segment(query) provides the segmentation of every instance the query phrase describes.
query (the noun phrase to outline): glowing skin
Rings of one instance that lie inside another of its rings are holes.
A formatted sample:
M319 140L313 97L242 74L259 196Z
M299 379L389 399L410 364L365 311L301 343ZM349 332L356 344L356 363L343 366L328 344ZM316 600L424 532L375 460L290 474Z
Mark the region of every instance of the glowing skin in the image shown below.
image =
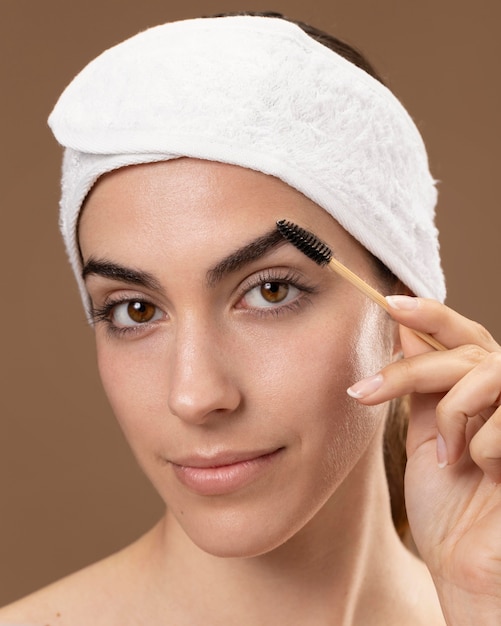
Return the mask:
M80 227L85 280L92 298L99 365L105 389L135 455L167 505L164 517L148 532L127 548L1 611L0 620L80 626L190 625L231 623L315 626L364 624L446 626L437 594L450 625L499 624L499 437L499 346L484 328L434 301L394 298L389 316L335 273L319 267L296 248L275 238L274 222L283 216L319 234L358 275L383 290L367 252L312 202L274 178L228 165L184 159L172 162L131 167L101 178L85 205ZM407 442L406 501L416 543L430 570L406 550L393 528L382 454L386 401L412 393L412 411ZM433 352L411 329L431 333L450 349ZM464 417L484 413L468 420L477 429L465 450ZM446 447L446 465L437 453L437 424ZM402 323L397 343L395 321Z
M375 468L380 481L381 434L387 405L368 407L354 402L344 390L355 381L378 370L394 358L394 325L384 312L340 278L314 264L290 244L276 245L252 261L224 268L215 276L211 271L236 250L271 232L277 219L285 217L322 235L343 262L371 283L377 284L373 263L363 248L317 205L275 178L233 166L187 159L172 162L135 166L102 177L87 201L80 224L80 244L86 269L86 282L96 314L96 337L99 367L106 393L137 459L167 505L168 514L201 549L219 556L248 556L269 552L301 531L324 506L326 525L340 515L348 492L362 510L366 484Z

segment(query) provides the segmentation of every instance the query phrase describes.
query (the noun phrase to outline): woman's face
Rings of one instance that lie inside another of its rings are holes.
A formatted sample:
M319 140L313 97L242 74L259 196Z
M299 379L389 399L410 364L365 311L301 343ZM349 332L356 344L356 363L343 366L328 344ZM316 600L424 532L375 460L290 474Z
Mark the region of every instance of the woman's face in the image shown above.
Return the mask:
M138 461L187 535L204 550L219 555L252 555L266 552L285 542L307 524L364 461L367 450L379 445L384 409L362 407L346 395L346 388L360 377L371 374L392 358L392 328L385 314L336 274L318 266L291 245L273 237L276 219L287 218L315 232L330 244L338 258L371 283L376 283L372 261L364 250L323 209L274 177L230 165L181 158L174 161L123 168L102 178L89 197L79 226L86 284L93 303L99 369L108 398Z

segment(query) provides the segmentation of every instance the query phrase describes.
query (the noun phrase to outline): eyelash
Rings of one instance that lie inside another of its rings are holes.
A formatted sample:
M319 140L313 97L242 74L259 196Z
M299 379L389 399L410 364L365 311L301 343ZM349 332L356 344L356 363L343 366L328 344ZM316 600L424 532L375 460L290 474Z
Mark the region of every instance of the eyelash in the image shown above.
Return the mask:
M286 303L261 307L240 307L240 309L246 312L264 317L271 316L277 317L290 311L296 311L305 304L305 298L316 290L311 286L305 284L304 279L292 270L288 270L285 274L277 270L266 270L252 277L242 285L238 297L238 303L253 290L268 283L276 283L297 289L298 295L292 300Z
M122 298L118 297L107 300L101 307L92 307L90 314L93 324L105 323L107 332L112 336L129 336L144 331L145 327L151 325L151 322L129 326L119 326L114 323L112 316L114 309L121 305L135 302L149 304L151 303L142 297L124 297Z
M276 283L297 289L299 293L293 300L284 304L271 305L266 307L236 307L244 312L262 317L272 316L277 317L290 311L296 311L308 301L307 296L315 291L313 287L306 285L303 279L296 273L290 270L285 273L275 270L266 270L252 277L242 285L237 298L237 302L241 302L252 290L268 283ZM90 314L94 324L105 323L109 334L117 337L132 336L151 328L158 320L151 321L129 326L118 326L113 320L113 311L120 305L137 302L157 307L143 297L111 298L101 306L92 308Z

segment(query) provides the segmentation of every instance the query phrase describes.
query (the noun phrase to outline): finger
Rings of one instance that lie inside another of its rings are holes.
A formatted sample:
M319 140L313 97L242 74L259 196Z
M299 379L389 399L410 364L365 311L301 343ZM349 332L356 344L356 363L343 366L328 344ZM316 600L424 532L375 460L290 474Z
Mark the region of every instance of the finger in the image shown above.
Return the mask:
M482 347L488 351L500 351L501 347L482 325L463 316L446 306L434 300L400 295L386 297L389 307L389 314L402 325L430 334L447 347L452 348L465 344L475 344Z
M443 463L453 464L459 459L464 450L466 443L466 429L469 419L480 414L490 422L492 418L492 407L499 405L501 386L501 352L487 353L484 358L458 381L442 399L438 404L436 410L437 427L444 441L446 450L441 452ZM491 426L486 430L491 430Z
M375 375L357 382L347 390L348 394L364 404L374 405L398 397L412 393L428 394L448 391L460 380L490 354L483 349L476 345L469 345L442 352L431 351L402 359L387 366ZM501 353L491 353L501 355Z
M486 423L475 435L472 439L469 446L470 454L473 460L492 481L497 484L501 483L501 409L498 408Z
M428 442L432 442L431 453L433 457L437 456L436 452L437 442L436 406L444 394L415 394L410 399L410 410L407 435L406 448L408 458L411 458L418 449L424 444Z
M427 352L433 352L436 350L424 341L416 334L414 330L400 324L399 329L400 341L402 352L405 357L409 357Z

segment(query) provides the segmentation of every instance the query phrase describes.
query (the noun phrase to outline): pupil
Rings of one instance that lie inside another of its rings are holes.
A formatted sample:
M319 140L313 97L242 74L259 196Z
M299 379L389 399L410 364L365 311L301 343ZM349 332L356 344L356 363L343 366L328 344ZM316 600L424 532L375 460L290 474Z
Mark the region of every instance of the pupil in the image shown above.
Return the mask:
M129 304L128 309L128 314L131 319L136 322L146 322L150 320L153 316L154 312L154 307L151 305L140 301L136 301Z
M283 283L277 282L268 282L263 285L261 289L263 297L270 302L279 302L283 300L287 295L288 291L287 285Z

